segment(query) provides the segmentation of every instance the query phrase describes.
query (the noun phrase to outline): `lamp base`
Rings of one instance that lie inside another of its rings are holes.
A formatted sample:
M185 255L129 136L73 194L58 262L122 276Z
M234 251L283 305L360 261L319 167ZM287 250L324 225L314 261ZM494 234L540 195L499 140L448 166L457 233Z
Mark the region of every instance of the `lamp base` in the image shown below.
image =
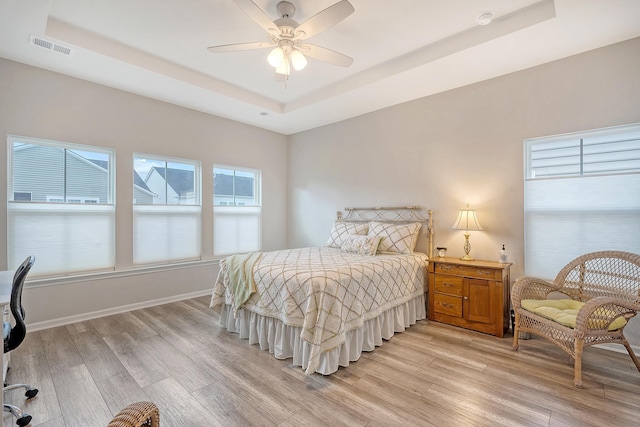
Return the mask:
M471 248L470 242L469 240L470 234L468 231L464 234L465 238L465 242L464 247L465 254L464 256L460 258L460 260L469 261L473 261L474 259L469 255Z

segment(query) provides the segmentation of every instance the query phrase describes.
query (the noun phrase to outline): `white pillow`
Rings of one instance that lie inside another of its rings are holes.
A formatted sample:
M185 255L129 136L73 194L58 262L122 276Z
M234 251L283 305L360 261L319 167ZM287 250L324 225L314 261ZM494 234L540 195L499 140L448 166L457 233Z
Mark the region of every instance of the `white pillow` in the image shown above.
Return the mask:
M407 254L411 254L415 248L422 224L418 222L405 224L378 222L373 221L369 223L368 236L380 236L381 240L378 248L378 252L386 252Z
M381 239L379 236L373 236L357 235L351 234L344 240L340 248L342 252L351 253L362 255L368 255L375 256Z
M328 241L326 245L330 247L340 248L343 242L349 234L360 235L367 235L368 224L364 223L352 223L336 221L333 225L330 234Z

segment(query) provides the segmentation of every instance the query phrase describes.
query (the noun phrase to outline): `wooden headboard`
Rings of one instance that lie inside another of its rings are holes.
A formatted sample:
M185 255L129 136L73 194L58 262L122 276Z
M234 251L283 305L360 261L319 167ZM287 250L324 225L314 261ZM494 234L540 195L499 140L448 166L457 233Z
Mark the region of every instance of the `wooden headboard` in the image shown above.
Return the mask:
M405 207L383 207L361 208L345 208L346 215L339 211L337 213L337 220L347 222L363 222L377 221L384 222L405 223L418 222L423 223L423 232L428 235L428 254L429 258L433 258L433 241L434 237L433 216L433 210L427 209L427 217L424 216L421 206L407 206Z

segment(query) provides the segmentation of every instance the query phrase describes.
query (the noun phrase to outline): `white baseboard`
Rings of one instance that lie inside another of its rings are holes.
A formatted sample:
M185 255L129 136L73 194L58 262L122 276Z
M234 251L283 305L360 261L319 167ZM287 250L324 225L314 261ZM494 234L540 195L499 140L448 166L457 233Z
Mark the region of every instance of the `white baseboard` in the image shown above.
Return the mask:
M106 316L140 309L169 303L189 299L212 294L210 289L200 291L152 300L102 310L70 316L29 324L27 324L27 331L36 331L60 326Z

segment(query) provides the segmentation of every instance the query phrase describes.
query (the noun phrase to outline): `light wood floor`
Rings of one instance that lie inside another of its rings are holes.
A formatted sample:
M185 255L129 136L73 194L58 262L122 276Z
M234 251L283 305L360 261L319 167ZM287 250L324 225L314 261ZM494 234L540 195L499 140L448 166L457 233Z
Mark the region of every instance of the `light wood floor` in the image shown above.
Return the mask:
M593 348L586 350L584 360L584 390L573 388L572 368L563 352L539 338L522 342L519 352L511 351L511 335L502 339L424 320L331 376L305 376L300 368L291 365L217 327L217 315L208 308L208 296L31 333L19 349L13 353L9 381L27 381L41 390L38 396L27 403L19 392L7 395L5 400L18 404L33 416L32 426L67 427L105 426L120 409L135 401L151 400L160 408L162 426L361 426L419 425L424 426L638 426L640 422L640 375L627 355ZM4 426L16 425L7 413L3 418Z

